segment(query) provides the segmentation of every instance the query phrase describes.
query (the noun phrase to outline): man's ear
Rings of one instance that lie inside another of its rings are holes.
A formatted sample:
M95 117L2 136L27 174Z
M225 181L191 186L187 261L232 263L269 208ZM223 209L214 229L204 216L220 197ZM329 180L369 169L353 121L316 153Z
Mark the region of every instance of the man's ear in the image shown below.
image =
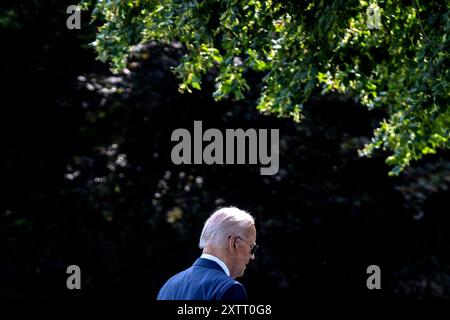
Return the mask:
M234 236L230 236L228 240L228 247L231 253L235 253L234 252L236 249L236 238Z

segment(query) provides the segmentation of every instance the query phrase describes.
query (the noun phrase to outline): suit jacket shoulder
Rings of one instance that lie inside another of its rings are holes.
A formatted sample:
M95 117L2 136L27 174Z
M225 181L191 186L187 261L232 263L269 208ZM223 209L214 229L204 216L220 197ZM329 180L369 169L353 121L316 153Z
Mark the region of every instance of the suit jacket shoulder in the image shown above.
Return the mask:
M247 300L247 295L245 289L239 282L226 275L222 268L215 262L207 259L199 258L191 267L177 274L168 280L161 289L157 298L159 300Z

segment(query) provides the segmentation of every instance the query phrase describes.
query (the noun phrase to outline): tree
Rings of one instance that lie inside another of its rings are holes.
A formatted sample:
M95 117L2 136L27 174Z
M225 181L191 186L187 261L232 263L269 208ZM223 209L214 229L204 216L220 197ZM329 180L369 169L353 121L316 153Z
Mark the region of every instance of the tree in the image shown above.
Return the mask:
M186 53L174 71L181 79L180 90L189 92L201 88L203 76L212 69L216 72L214 97L218 100L229 97L241 99L249 88L245 76L248 69L263 73L263 83L257 107L262 112L291 117L296 121L301 121L303 105L318 89L321 93L336 92L352 96L370 109L385 108L386 116L375 130L372 140L360 151L360 155L371 156L376 149L388 150L390 154L385 161L394 166L390 174L398 174L413 160L421 159L423 155L437 152L438 148L449 148L450 127L449 96L449 55L450 11L449 1L438 2L414 0L392 1L338 0L334 1L314 0L310 1L278 0L180 0L94 1L82 1L83 8L93 7L92 17L100 24L94 45L101 61L110 61L113 70L117 71L125 67L127 58L135 46L152 40L163 41L175 41L185 46Z

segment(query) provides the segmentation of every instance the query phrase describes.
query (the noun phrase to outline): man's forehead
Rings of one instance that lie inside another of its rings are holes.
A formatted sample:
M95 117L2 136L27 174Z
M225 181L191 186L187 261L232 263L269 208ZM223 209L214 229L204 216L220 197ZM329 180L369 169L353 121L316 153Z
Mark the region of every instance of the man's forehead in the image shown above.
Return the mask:
M256 237L256 229L254 225L250 226L252 227L247 228L247 235L254 237Z

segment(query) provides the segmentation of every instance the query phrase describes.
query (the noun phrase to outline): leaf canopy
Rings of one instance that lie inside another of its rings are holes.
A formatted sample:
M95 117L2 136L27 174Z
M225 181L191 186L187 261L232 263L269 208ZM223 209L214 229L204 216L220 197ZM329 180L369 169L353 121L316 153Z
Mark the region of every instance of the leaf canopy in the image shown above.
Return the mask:
M175 41L185 46L187 51L175 71L181 80L180 90L190 92L194 89L201 89L203 76L214 67L217 71L214 98L218 100L228 98L242 99L249 87L244 74L249 69L264 73L263 84L257 106L261 112L290 117L301 122L303 106L316 89L322 93L337 92L352 96L370 109L386 108L386 116L375 130L371 141L359 153L368 157L377 149L389 150L388 163L393 166L391 174L398 174L414 160L421 159L425 154L436 153L439 148L449 148L450 127L449 96L450 90L449 69L450 1L418 1L314 0L310 1L240 0L140 0L131 1L111 0L107 1L82 1L83 8L93 7L92 17L100 24L94 45L100 60L111 62L112 69L117 71L125 67L128 57L135 46L152 40L163 41Z

